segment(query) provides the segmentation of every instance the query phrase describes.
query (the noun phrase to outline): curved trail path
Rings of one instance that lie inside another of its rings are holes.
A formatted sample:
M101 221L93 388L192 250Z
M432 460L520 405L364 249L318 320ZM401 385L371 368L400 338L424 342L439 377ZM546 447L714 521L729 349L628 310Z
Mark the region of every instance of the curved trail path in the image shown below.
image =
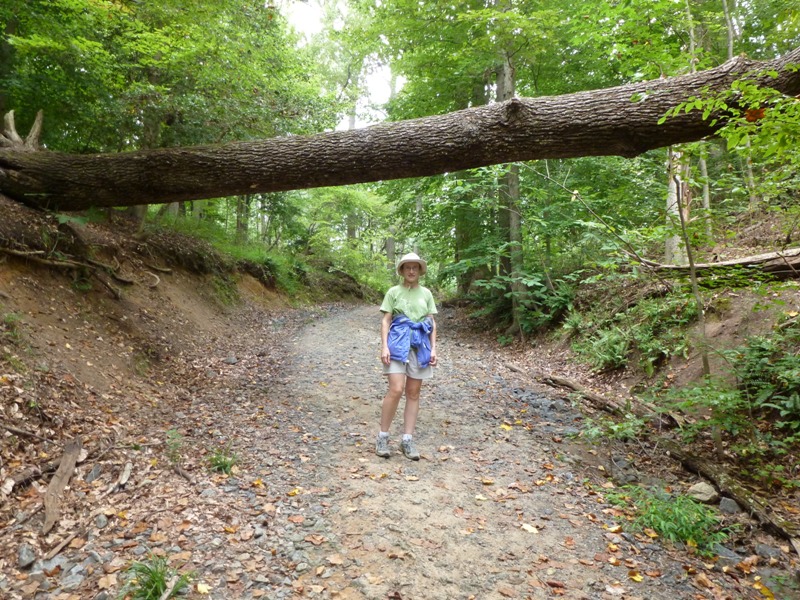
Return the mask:
M421 410L415 438L423 459L409 462L399 451L403 402L392 427L392 456L385 460L374 455L374 439L386 382L380 373L379 312L373 306L341 309L311 320L289 341L282 379L258 382L252 378L252 364L236 378L236 366L228 376L234 413L209 415L215 424L208 430L231 440L242 461L238 483L225 489L234 529L248 532L241 540L231 535L225 553L237 552L235 544L251 545L238 563L240 572L210 582L217 597L299 597L416 600L534 598L604 599L748 598L752 592L718 571L701 580L660 545L614 528L613 511L585 481L578 462L571 458L567 438L580 418L565 401L528 390L494 373L486 356L450 327L447 310L438 316L440 364L433 380L423 386Z
M616 526L617 511L603 500L605 478L578 458L588 450L570 444L581 418L565 399L552 396L499 366L446 309L438 317L440 367L423 387L416 440L423 459L413 463L399 453L400 412L393 425L392 456L384 460L373 453L385 382L380 369L379 313L376 306L336 307L275 315L247 306L226 317L211 335L192 330L146 386L132 380L107 400L106 410L132 427L127 438L118 440L104 460L80 467L71 485L68 513L24 572L12 566L34 547L14 546L14 556L0 560L0 598L18 599L107 600L117 597L131 563L160 555L175 569L193 573L191 599L492 600L510 598L593 600L707 600L759 598L746 578L709 566ZM38 498L24 496L10 526L0 536L7 544L36 539ZM224 450L240 459L230 477L209 470L209 458ZM118 483L124 470L131 474L128 483Z

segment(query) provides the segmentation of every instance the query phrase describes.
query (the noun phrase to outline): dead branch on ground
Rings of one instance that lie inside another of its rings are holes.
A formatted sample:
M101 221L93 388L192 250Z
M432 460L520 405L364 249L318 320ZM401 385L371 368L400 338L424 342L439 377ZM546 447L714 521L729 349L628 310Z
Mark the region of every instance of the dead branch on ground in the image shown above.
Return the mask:
M44 536L49 532L58 520L60 516L60 497L74 471L82 447L81 438L75 438L66 445L64 453L61 458L58 469L52 479L45 494L44 502L45 510L45 521L41 531Z

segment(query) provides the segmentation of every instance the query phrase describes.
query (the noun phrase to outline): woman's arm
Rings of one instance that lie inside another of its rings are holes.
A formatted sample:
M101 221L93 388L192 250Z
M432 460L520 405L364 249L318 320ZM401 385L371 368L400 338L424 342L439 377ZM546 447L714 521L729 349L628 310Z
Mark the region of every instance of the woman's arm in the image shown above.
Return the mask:
M435 319L433 315L429 315L432 324L432 328L429 336L431 345L431 352L430 365L435 367L437 363L436 342L436 324Z
M382 340L381 357L383 364L388 365L390 364L390 351L388 345L388 335L392 320L392 314L389 312L384 312L381 322L381 336Z

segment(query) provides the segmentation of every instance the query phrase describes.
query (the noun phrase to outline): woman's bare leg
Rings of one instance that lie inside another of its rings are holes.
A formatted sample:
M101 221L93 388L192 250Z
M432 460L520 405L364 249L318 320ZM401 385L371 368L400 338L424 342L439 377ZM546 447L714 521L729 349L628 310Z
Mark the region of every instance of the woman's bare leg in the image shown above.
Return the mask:
M405 382L405 394L406 398L404 412L404 434L413 435L419 410L420 402L420 392L422 383L422 379L415 379L408 377Z
M387 377L389 386L382 405L380 426L382 432L388 432L397 409L405 387L407 387L405 374L389 374Z

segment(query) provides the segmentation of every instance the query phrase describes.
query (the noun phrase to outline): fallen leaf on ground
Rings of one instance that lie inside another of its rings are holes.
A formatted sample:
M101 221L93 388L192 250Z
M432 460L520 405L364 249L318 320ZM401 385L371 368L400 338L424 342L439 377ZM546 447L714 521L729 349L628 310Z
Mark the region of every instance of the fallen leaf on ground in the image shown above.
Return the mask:
M517 596L517 593L515 589L509 586L505 585L499 586L497 591L503 596L509 598L513 598Z
M98 581L98 585L99 589L104 590L110 589L116 587L117 583L117 578L116 574L110 574L101 577Z
M613 584L611 585L607 585L605 589L610 594L614 596L620 596L626 593L626 591L621 585L617 584Z
M712 581L708 577L705 573L699 572L694 579L695 584L703 588L712 588L714 585Z
M320 545L326 541L326 538L320 535L313 534L315 535L310 535L305 537L305 541L309 542L316 546Z

